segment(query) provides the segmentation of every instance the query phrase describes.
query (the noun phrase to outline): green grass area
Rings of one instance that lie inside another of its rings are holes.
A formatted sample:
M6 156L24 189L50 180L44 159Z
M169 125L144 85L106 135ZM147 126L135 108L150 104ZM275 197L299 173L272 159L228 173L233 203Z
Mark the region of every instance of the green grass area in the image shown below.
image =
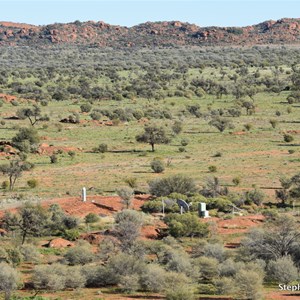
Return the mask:
M88 114L81 114L81 119L85 123L77 124L62 124L62 131L58 130L57 125L60 119L67 116L73 112L80 112L80 103L76 104L69 101L52 102L46 107L42 107L42 113L50 116L50 122L41 122L36 125L39 134L42 138L41 143L57 147L76 148L76 154L73 159L65 152L59 156L58 163L50 164L49 154L30 154L28 160L35 164L35 168L31 171L24 174L17 184L17 191L30 195L34 193L46 198L66 194L78 194L81 186L94 187L108 193L115 190L119 185L124 185L123 180L127 177L137 177L139 188L146 191L148 181L157 177L180 173L194 177L200 187L207 177L217 176L221 179L223 184L231 185L231 179L238 176L242 179L239 188L250 188L254 185L264 188L273 188L278 187L278 179L282 174L291 175L300 165L298 157L300 149L299 136L294 134L295 139L291 146L283 141L283 133L289 130L296 130L300 107L294 106L291 113L287 113L287 105L282 103L286 97L287 93L276 94L270 93L260 93L255 96L255 101L257 108L255 114L247 116L244 111L242 116L238 118L229 118L236 127L221 133L209 125L207 119L178 115L187 105L199 104L202 112L206 112L209 104L212 109L233 107L236 100L231 96L223 96L221 100L211 96L189 99L176 97L151 103L152 106L163 107L171 111L175 119L180 119L183 124L183 131L177 136L173 137L171 143L167 145L156 145L156 153L150 153L150 145L137 143L134 136L143 131L143 124L138 121L121 122L118 126L100 126L91 120ZM28 120L6 120L5 125L1 125L2 139L9 140L16 134L18 128L30 125ZM110 109L117 107L146 107L150 104L148 100L139 99L139 102L127 100L119 103L112 101L106 101L100 107ZM153 174L149 166L151 160L157 156L170 163L162 175ZM1 116L13 116L18 108L28 107L28 103L21 102L20 106L14 107L9 104L4 104L1 110ZM29 178L37 178L40 185L34 190L22 189ZM92 148L96 147L101 143L106 143L109 150L106 154L92 153ZM173 120L149 120L166 128L170 134ZM182 138L189 139L185 152L179 152L180 142ZM269 119L276 119L279 123L274 130L269 123ZM208 169L209 165L214 165L218 168L216 173L210 173ZM244 124L252 124L250 131L245 131ZM221 152L222 157L213 157L217 152ZM1 156L1 162L7 162L6 158ZM280 117L275 115L276 111L281 111ZM291 149L295 151L292 155L287 152ZM93 104L94 109L99 105ZM2 180L6 179L1 175Z

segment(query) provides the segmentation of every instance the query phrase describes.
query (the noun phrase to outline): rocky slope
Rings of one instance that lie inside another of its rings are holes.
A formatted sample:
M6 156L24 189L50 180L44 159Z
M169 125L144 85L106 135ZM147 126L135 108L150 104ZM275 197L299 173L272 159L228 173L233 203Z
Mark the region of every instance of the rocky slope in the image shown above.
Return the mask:
M165 47L180 46L194 46L205 45L209 46L236 45L283 44L300 44L300 19L288 19L286 18L275 21L267 21L256 25L244 27L200 27L196 25L177 21L169 22L149 22L132 27L127 27L110 25L103 22L92 22L94 21L82 22L76 21L72 23L62 24L57 23L44 26L37 26L26 24L6 22L0 22L0 46L8 45L13 46L44 46L56 44L66 44L89 45L100 47L146 47L161 46Z

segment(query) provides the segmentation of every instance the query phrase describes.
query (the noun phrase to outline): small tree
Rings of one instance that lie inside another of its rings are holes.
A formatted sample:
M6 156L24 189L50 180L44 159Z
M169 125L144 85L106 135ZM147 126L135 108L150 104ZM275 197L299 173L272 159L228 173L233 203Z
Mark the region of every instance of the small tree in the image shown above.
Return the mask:
M15 137L12 138L12 145L19 150L26 153L28 152L32 152L36 151L37 148L40 141L40 136L39 138L38 133L35 128L20 128L19 132L17 133Z
M210 125L216 128L221 132L228 128L234 128L233 124L228 120L224 118L220 118L218 117L213 119L209 122L209 126Z
M19 231L21 235L22 239L22 243L23 245L28 235L40 236L45 229L47 222L47 214L45 210L39 205L34 205L27 203L22 207L21 207L18 213L14 214L10 213L11 212L6 212L3 219L3 222L6 228L12 231Z
M133 210L129 210L127 209L120 212L116 214L115 220L116 226L115 226L118 233L118 237L122 244L122 248L127 251L134 243L139 236L140 234L140 230L143 223L143 218L141 213Z
M167 137L165 129L161 127L157 127L156 125L149 125L144 127L144 133L140 134L136 136L136 140L137 142L148 143L151 145L152 151L153 153L155 150L155 145L158 144L168 144L171 140Z
M20 119L24 119L28 118L28 121L29 119L31 125L34 126L39 120L40 122L41 116L41 110L39 106L38 105L34 105L33 108L24 108L17 111L17 115Z
M117 191L117 193L121 199L121 200L127 210L130 207L134 193L133 189L129 188L131 187L126 187L119 188Z
M12 291L16 290L18 286L20 279L19 273L13 268L7 264L2 262L1 264L0 262L0 290L2 290L3 291L5 296L4 297L5 300L10 300Z
M17 179L20 178L23 172L23 171L27 171L33 168L33 164L27 162L23 162L19 160L11 160L9 164L6 164L0 165L0 172L1 172L9 178L9 190L13 190Z

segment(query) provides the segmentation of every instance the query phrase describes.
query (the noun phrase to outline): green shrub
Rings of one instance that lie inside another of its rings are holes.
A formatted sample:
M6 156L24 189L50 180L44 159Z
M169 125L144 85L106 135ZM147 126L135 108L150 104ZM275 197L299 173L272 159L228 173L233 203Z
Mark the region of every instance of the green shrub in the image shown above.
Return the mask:
M152 160L150 166L152 170L156 173L161 173L165 170L165 166L162 160L157 158Z
M289 134L284 134L283 138L284 136L284 141L288 143L292 142L294 139L295 138L291 135Z
M184 147L188 145L189 144L189 140L185 138L181 140L181 145Z
M241 182L241 178L239 177L234 177L232 180L233 184L236 186L238 186Z
M214 165L210 165L208 168L209 172L213 173L216 172L217 172L217 167Z
M58 158L56 154L51 154L53 155L49 156L50 160L50 163L53 164L57 163L58 162Z
M89 103L85 103L80 106L81 112L86 112L87 113L91 111L92 107L93 106Z
M155 213L162 212L162 201L156 200L151 200L144 202L144 203L141 208L142 210L143 211L149 213Z
M101 143L98 147L94 149L94 152L103 153L107 152L108 150L108 145L104 143Z
M27 182L28 187L32 189L37 187L38 185L38 180L36 179L29 179Z
M9 181L3 181L1 185L1 188L4 190L8 190L9 188Z
M85 219L85 223L94 223L99 221L100 219L98 215L94 213L89 213L89 214L85 216L84 221Z

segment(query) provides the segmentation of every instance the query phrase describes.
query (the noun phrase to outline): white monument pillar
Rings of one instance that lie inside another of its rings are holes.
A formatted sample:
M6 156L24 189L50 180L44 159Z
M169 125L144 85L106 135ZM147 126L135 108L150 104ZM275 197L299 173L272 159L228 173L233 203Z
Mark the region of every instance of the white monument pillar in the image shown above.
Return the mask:
M86 189L84 186L82 189L82 201L85 202L86 202Z

